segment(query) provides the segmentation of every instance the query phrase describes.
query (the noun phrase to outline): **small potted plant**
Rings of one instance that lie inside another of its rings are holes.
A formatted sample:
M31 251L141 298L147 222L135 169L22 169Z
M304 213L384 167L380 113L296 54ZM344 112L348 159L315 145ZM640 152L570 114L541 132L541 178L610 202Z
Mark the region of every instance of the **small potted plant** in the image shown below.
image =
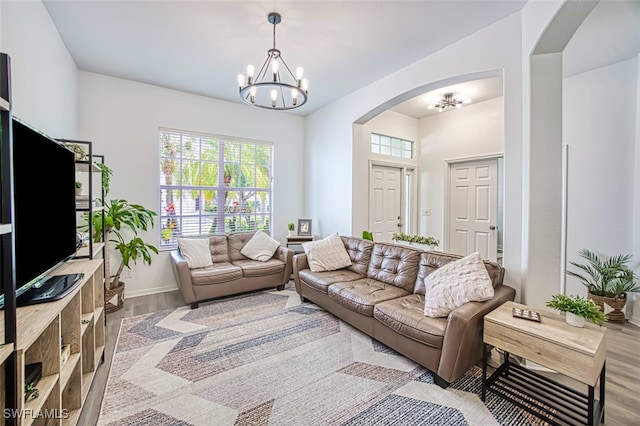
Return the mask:
M289 236L294 236L295 224L291 222L292 223L288 223Z
M555 294L546 304L547 307L566 313L565 321L570 325L578 327L584 327L585 319L592 321L594 324L599 325L608 320L604 313L600 308L593 300L576 295L574 296L568 296L561 294Z
M75 184L75 195L77 196L82 195L82 187L83 185L81 181L76 181Z

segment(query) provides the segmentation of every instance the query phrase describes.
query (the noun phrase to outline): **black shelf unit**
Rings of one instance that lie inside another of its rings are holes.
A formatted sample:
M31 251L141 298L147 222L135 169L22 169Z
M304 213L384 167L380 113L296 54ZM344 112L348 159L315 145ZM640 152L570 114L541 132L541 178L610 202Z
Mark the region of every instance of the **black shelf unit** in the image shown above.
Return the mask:
M81 213L86 213L88 221L88 254L76 254L75 259L93 259L96 253L94 240L92 237L94 233L92 217L96 211L103 209L104 203L104 190L102 184L102 178L101 169L94 163L99 162L104 165L104 155L93 154L93 143L89 141L74 140L68 139L55 139L59 142L65 144L65 146L76 145L82 147L87 157L80 159L76 157L76 173L86 173L86 177L82 176L85 180L79 180L88 186L88 196L76 199L76 212ZM100 176L100 193L97 201L94 194L94 178L96 174ZM86 206L84 203L86 199Z
M0 122L1 126L0 139L0 175L1 179L0 192L0 263L1 287L4 297L3 322L4 326L3 337L0 341L0 376L4 375L2 402L6 408L17 408L16 400L18 379L17 374L17 360L15 348L17 329L15 270L13 255L13 229L12 225L13 211L12 129L10 56L4 53L0 53ZM16 418L11 417L0 419L0 424L9 425L15 425Z

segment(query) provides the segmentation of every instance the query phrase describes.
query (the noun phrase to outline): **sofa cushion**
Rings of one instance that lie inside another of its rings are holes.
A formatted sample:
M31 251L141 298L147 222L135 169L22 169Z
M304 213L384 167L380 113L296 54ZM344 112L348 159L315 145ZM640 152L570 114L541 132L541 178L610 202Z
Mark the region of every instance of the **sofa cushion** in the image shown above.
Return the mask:
M421 251L417 249L392 244L382 243L374 243L371 259L367 271L367 277L374 279L402 288L408 292L412 293L414 288L417 274Z
M281 244L262 231L256 231L249 241L243 246L240 252L249 259L264 262L272 258L273 255L280 245Z
M414 293L424 295L425 291L424 280L427 276L448 263L459 259L464 256L456 254L436 251L429 251L421 253L418 275L414 289ZM487 260L483 260L486 269L492 281L494 289L498 285L503 283L504 273L504 268L500 265L494 262Z
M451 311L471 301L485 301L494 297L494 291L491 280L478 251L460 259L448 263L427 276L424 281L425 289L425 298L424 315L431 317L447 316Z
M325 294L327 294L329 286L337 282L343 282L354 281L362 278L362 275L347 269L341 269L333 271L313 272L308 269L302 269L298 274L300 280L307 285Z
M178 238L178 246L181 253L187 261L189 268L200 268L208 266L212 264L212 260L211 253L209 248L210 242L208 238Z
M241 253L242 248L253 238L256 231L237 231L229 233L226 237L228 242L229 257L229 261L233 261L246 259L248 258ZM260 231L267 233L268 236L270 234L265 231Z
M359 280L347 282L339 282L332 285L328 288L328 294L329 298L350 309L363 315L369 316L373 316L373 310L375 305L380 302L405 296L409 294L409 292L398 287L368 278L363 278Z
M228 262L218 262L206 267L191 270L191 276L193 285L206 285L223 283L239 279L243 277L243 273L241 268Z
M342 241L352 262L352 265L348 267L348 269L361 275L366 277L366 272L370 261L374 243L371 241L355 237L345 236L341 236Z
M232 262L233 265L238 266L242 268L243 276L246 277L257 277L275 274L282 274L284 270L285 264L282 260L272 258L266 261L250 260L252 259L241 260Z
M331 271L336 270L350 266L352 262L339 235L336 233L320 240L303 243L302 246L307 256L309 267L313 272Z
M373 314L374 318L386 326L406 337L435 348L441 348L447 324L446 318L432 318L424 316L424 296L416 294L412 294L407 296L396 299L386 301L376 304Z

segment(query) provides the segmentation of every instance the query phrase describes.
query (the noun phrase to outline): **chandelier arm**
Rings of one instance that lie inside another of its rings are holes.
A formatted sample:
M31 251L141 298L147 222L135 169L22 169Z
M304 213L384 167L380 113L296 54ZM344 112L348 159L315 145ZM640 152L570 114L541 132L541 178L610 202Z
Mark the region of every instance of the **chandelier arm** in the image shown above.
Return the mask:
M280 56L280 60L294 81L297 83L298 80L294 74L288 66L281 54Z
M269 65L271 61L271 55L267 55L267 59L264 62L262 66L257 74L255 80L254 78L254 83L261 81L262 79L266 77L266 73L269 68Z

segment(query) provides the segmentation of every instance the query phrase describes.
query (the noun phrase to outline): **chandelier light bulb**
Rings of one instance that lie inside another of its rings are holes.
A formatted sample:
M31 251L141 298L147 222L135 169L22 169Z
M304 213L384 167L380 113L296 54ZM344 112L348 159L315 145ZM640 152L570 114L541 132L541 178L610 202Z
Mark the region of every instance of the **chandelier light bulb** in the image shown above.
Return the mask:
M303 67L297 67L296 70L296 79L301 81L304 75L304 71Z
M303 78L305 79L302 79L301 86L302 90L306 92L308 91L309 81L307 78Z
M254 85L250 90L250 101L253 105L255 102L255 97L257 89Z
M297 103L298 90L294 89L291 89L292 103L294 105L298 104Z
M252 77L254 76L255 68L252 64L248 65L246 70L247 74L248 77Z
M240 88L241 90L244 85L245 81L245 76L242 74L238 74L237 77L237 81Z
M270 95L271 99L271 103L272 107L274 107L276 106L277 96L277 90L273 89L272 91L271 89Z
M278 77L279 63L277 60L273 60L272 64L271 65L273 77L273 81L275 82L278 81Z

